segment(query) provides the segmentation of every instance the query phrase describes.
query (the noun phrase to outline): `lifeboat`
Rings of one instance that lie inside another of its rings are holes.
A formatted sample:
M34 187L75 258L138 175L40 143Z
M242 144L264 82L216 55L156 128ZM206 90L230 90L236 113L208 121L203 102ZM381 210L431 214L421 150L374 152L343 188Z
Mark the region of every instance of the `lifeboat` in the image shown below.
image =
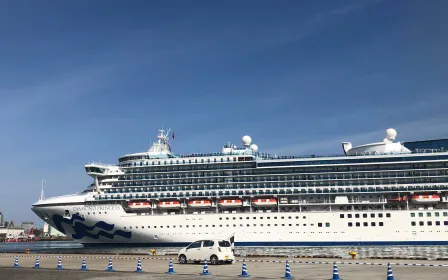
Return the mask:
M222 207L238 207L242 206L242 200L236 199L234 200L219 200L218 205Z
M151 203L148 201L140 201L134 202L136 201L130 201L128 204L129 208L134 209L144 209L151 208Z
M196 208L200 208L211 207L212 205L210 200L190 200L192 201L188 201L188 207Z
M254 199L252 200L252 204L256 206L276 206L277 204L277 203L276 199L272 198L265 198L261 199L262 198L258 199Z
M397 196L393 197L387 198L387 202L406 202L407 200L407 196Z
M412 201L418 203L426 203L424 204L431 203L436 203L440 201L440 196L436 194L425 194L421 195L413 195L412 197Z
M180 208L181 205L179 201L163 201L158 203L158 207L161 208L167 209Z

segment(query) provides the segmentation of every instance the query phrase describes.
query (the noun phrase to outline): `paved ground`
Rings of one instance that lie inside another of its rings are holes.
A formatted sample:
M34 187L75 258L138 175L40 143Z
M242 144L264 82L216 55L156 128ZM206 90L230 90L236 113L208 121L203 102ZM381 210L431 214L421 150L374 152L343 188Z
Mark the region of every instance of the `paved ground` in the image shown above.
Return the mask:
M62 263L64 270L60 271L56 270L57 264L57 255L40 255L40 269L33 269L35 261L35 255L19 255L19 262L20 268L12 268L14 261L14 254L0 255L0 280L46 279L50 280L55 279L73 280L84 279L93 279L97 280L104 279L112 280L125 279L194 279L202 278L217 279L238 279L237 275L241 274L241 262L231 265L209 265L209 270L212 276L199 276L203 268L203 264L193 264L181 265L174 261L174 269L177 275L169 275L165 273L168 269L169 260L161 259L153 259L149 256L141 256L144 273L135 273L137 261L135 256L113 256L113 268L118 272L104 272L108 265L108 255L90 255L86 258L89 271L85 272L78 270L81 268L82 256L78 255L71 255L63 256ZM319 259L315 260L311 259L290 259L291 272L295 279L312 279L327 280L332 278L332 260ZM422 264L422 261L403 261L398 265L392 266L395 279L419 280L424 279L438 280L447 279L448 267L434 266L404 266L405 263L409 264L416 263ZM361 260L369 264L338 264L340 277L345 280L364 279L372 280L386 279L387 261L376 262L372 264L367 260ZM256 262L252 259L246 259L248 273L252 275L252 279L280 279L285 273L285 259L280 260L284 263L274 262L280 259L263 258ZM446 262L424 261L425 265L442 265ZM330 262L321 264L317 263L298 263L299 261L306 262ZM338 262L345 261L339 259Z

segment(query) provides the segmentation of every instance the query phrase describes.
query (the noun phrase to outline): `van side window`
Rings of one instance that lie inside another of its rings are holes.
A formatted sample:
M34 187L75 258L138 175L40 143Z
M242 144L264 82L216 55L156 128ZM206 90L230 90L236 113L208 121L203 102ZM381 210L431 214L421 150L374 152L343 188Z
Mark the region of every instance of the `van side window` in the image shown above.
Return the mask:
M231 245L229 241L219 241L219 247L231 247Z
M203 246L204 247L213 247L214 243L214 241L212 241L206 240L208 241L204 241Z
M198 241L193 243L186 249L199 248L201 247L201 243L203 242L200 241Z

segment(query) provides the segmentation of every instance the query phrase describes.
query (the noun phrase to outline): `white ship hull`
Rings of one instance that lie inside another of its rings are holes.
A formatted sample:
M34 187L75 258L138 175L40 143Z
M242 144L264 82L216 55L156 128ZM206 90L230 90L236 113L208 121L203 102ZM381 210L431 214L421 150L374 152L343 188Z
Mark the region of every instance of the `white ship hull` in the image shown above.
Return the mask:
M443 224L448 218L443 216L443 210L402 211L310 212L251 213L162 215L141 215L126 213L120 205L112 204L97 206L63 206L41 207L33 209L38 215L44 213L54 218L45 220L56 228L62 227L66 235L83 244L95 243L110 244L146 244L156 246L179 246L201 239L226 238L235 232L235 242L237 246L320 246L365 245L390 245L394 244L409 245L425 245L448 244L448 225ZM62 216L68 208L72 214L72 220L68 218L56 219ZM426 213L431 213L432 218L428 218ZM352 214L353 218L347 218L347 214ZM423 217L418 217L418 213L423 213ZM355 218L355 214L359 214L361 218ZM423 222L425 226L420 226L418 222ZM411 212L417 214L411 218ZM439 216L435 217L435 212L439 212ZM352 222L352 227L348 226L348 222ZM416 222L415 226L411 226L411 222ZM367 214L367 218L363 218L363 214ZM371 214L375 214L375 218L371 218ZM436 225L436 221L440 221L440 225ZM384 214L381 219L378 214ZM428 226L428 220L433 224ZM383 225L379 226L382 221Z

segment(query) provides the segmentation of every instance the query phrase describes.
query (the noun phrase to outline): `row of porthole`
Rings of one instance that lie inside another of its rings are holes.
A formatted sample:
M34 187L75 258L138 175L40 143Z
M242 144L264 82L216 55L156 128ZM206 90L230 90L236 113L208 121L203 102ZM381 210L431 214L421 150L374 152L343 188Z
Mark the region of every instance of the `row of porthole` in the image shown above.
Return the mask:
M432 225L439 226L441 225L441 221L434 221L434 223L433 225L433 221L427 221L426 225L429 226L434 226ZM420 226L425 226L425 225L424 221L419 221L418 224ZM417 224L417 222L413 221L411 221L411 226L416 226ZM448 221L443 221L443 225L448 226Z
M291 227L295 225L291 224L273 224L274 227L280 226L284 227L287 226ZM252 224L239 224L239 227L250 227L251 225ZM254 224L251 226L255 227L258 226L262 227L265 225L263 224ZM142 226L136 226L135 229L143 229L146 227ZM153 226L154 229L159 228L164 228L164 226ZM323 227L323 223L318 223L318 227ZM330 227L330 223L325 223L325 227ZM177 226L172 224L171 228L177 228ZM185 225L185 228L189 228L191 226L189 225ZM237 227L238 225L233 223L233 227ZM196 227L196 225L191 225L192 229ZM226 224L225 227L229 227L232 225ZM270 227L272 225L270 224L266 224L266 226ZM208 225L204 225L204 227L208 228L210 226ZM183 225L179 225L179 228L183 228ZM295 224L296 227L300 226L300 224ZM211 225L212 228L216 227L216 225ZM301 225L305 227L308 225L306 224ZM152 228L151 227L152 226L147 226L148 229ZM198 227L202 228L202 225L198 225ZM225 225L219 225L219 227L223 227ZM132 225L131 227L130 225L129 229L133 229ZM165 228L170 228L170 226L165 226ZM314 226L314 224L310 224L310 226ZM129 227L124 227L125 230Z

